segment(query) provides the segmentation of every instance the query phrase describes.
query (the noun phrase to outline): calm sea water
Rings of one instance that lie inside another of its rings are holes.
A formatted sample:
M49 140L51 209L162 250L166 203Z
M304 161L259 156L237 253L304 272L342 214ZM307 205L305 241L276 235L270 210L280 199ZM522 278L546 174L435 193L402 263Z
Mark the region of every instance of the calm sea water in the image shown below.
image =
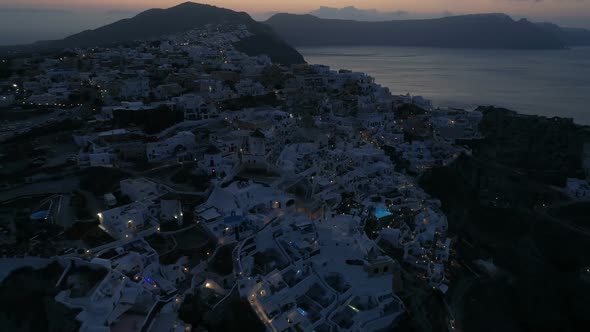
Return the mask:
M394 94L406 94L421 95L432 100L435 106L471 109L481 105L492 105L506 107L523 113L574 118L577 123L590 125L590 48L578 48L554 51L470 50L394 47L326 47L324 48L303 48L299 49L309 63L330 65L333 69L348 69L367 73L376 78L377 83L389 87Z

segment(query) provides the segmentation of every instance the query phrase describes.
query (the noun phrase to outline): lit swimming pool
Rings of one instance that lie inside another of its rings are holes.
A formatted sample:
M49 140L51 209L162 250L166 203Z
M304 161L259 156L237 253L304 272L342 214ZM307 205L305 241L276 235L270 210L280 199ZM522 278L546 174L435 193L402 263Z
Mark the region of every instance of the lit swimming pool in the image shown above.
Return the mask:
M379 219L382 218L386 217L392 214L387 208L384 204L380 204L376 206L375 213L375 217Z
M30 219L35 221L45 219L46 221L49 215L49 211L45 210L41 210L43 211L34 212L36 213L31 214Z

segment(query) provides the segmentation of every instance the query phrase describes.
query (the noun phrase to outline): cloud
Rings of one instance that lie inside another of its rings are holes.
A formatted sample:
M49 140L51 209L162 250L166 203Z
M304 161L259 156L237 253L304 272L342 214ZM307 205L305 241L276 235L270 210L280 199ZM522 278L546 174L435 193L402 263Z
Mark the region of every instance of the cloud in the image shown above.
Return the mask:
M334 19L343 19L367 21L378 21L393 20L407 17L410 13L403 10L388 12L382 12L375 9L359 9L353 6L351 6L340 8L321 6L320 8L309 13L310 14L321 18Z
M16 7L0 7L0 11L4 14L69 14L73 13L65 9L43 8L38 8Z
M14 6L8 6L4 7L0 6L0 45L26 44L41 40L59 39L84 30L96 28L113 22L121 19L131 17L135 15L136 11L120 10L90 9L86 10L78 8L70 9L44 8L30 8Z
M494 0L496 1L515 2L528 2L539 3L551 1L556 2L584 2L587 0Z
M82 12L87 13L95 11L89 10L91 11L78 10L71 10L56 8L43 8L21 7L4 7L0 6L0 14L12 14L31 15L38 14L53 15L70 14L74 14ZM139 11L119 9L114 9L116 10L100 11L98 12L105 15L116 16L130 16L135 15L139 13Z

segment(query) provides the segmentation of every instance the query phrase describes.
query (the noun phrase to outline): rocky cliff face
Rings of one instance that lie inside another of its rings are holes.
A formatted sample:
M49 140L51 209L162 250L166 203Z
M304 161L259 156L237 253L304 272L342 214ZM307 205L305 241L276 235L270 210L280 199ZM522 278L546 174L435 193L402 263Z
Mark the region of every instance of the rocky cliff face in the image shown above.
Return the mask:
M525 20L516 21L503 14L492 14L470 15L420 20L402 20L378 22L364 22L348 20L321 19L311 15L277 14L265 22L290 44L297 46L363 45L444 47L449 48L477 48L530 49L559 49L565 47L560 39L542 29L538 25Z

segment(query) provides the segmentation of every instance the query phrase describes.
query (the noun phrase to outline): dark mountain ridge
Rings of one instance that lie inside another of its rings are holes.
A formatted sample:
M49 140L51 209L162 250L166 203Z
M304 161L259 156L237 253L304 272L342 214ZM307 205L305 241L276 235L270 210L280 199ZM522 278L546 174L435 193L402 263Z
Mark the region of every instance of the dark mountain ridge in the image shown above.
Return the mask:
M585 29L581 28L569 28L561 27L555 24L551 23L538 23L538 26L545 31L553 35L562 41L565 45L570 46L590 46L590 30Z
M556 36L548 32L537 25L524 19L516 21L504 14L483 14L456 16L433 19L385 21L375 22L365 22L349 20L327 19L321 19L311 15L277 14L265 22L270 26L289 43L296 46L365 45L434 47L454 48L511 49L560 49L565 47L564 43Z
M287 44L267 26L252 19L247 13L234 11L209 5L188 2L166 9L150 9L139 14L132 18L126 19L92 30L87 30L61 40L51 41L45 41L26 46L8 48L4 48L5 51L22 52L30 52L79 47L107 46L130 41L150 39L172 34L179 33L202 27L208 24L244 24L255 35L243 41L234 46L249 55L256 55L265 54L271 57L274 62L286 64L297 63L303 63L304 59L296 50Z

